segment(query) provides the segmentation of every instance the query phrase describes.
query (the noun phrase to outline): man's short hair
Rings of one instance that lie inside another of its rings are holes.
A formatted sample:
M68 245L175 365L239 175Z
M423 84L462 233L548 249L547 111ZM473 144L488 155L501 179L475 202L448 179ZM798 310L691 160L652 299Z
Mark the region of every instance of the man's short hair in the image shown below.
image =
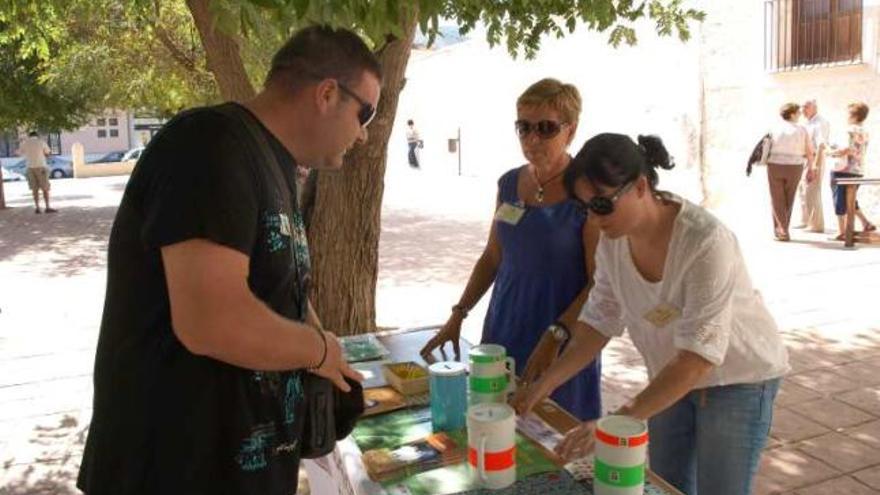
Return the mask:
M33 131L29 131L28 134L29 137L38 137L38 132L31 130Z
M341 28L336 29L325 25L314 25L297 31L273 56L270 69L265 82L266 86L279 82L293 90L298 89L308 82L315 82L325 78L336 79L345 84L355 84L364 72L370 72L381 82L382 72L380 64L370 49L358 35L348 30Z

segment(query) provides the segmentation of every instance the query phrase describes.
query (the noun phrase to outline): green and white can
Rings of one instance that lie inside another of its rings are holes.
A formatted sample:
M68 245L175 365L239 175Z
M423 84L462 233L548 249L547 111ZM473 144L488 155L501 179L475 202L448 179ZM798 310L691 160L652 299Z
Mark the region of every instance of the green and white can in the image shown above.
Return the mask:
M470 373L468 381L469 385L470 404L493 403L506 403L509 395L515 390L515 362L513 358L506 355L506 350L503 346L495 344L483 344L471 348L469 355Z
M648 441L648 431L646 422L626 416L612 415L599 419L595 431L594 480L594 495L641 495L644 490L646 456Z

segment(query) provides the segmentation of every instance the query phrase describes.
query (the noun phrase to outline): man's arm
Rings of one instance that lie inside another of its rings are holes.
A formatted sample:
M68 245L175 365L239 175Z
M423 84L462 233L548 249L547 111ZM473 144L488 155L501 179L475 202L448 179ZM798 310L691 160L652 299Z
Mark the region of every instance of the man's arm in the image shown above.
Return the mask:
M176 336L189 351L244 368L258 370L286 370L315 367L321 361L325 346L321 334L305 324L286 319L274 312L251 292L247 283L249 264L248 257L236 250L203 239L192 239L161 248L171 307L172 325ZM327 364L340 368L338 343L331 336L327 340Z

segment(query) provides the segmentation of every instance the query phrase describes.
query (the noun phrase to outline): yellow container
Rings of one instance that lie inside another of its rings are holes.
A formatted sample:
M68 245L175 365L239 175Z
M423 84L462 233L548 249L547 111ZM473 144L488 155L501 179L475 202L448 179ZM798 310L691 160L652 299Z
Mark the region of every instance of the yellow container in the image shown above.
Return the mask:
M428 391L428 374L426 369L413 361L386 364L382 366L383 373L388 383L396 390L402 394L407 395L414 395L424 393Z

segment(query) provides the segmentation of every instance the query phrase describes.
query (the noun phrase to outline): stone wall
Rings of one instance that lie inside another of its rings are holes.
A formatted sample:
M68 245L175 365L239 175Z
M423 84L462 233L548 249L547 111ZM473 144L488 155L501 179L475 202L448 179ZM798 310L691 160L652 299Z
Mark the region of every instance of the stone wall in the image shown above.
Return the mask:
M703 117L702 134L704 154L704 181L711 205L731 201L743 187L745 165L752 148L762 134L779 121L778 109L785 102L800 102L812 98L817 99L820 111L832 124L832 140L840 143L846 124L846 106L856 100L865 101L872 109L866 124L874 142L869 146L867 175L880 177L880 54L880 0L864 0L862 63L846 66L806 69L789 72L771 73L764 67L764 0L714 0L700 4L708 16L701 28L700 72L703 90ZM874 188L860 192L860 197L876 215L880 204L880 192Z

